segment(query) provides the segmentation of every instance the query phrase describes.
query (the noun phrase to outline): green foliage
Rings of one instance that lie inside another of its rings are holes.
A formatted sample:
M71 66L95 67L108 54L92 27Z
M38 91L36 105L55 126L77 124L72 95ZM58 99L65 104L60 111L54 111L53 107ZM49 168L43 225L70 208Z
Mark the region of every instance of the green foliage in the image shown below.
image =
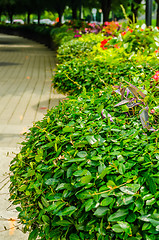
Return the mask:
M58 51L57 58L60 63L62 63L65 61L72 60L72 59L84 57L89 55L89 53L93 50L93 46L96 46L99 42L103 40L103 35L100 34L96 35L95 35L91 33L87 35L84 35L78 39L75 38L69 41L64 41L67 39L64 39L62 40L63 44L62 43L58 49Z
M154 239L158 240L159 210L158 212L159 196L158 165L158 132L151 132L143 131L137 116L127 116L118 109L113 107L121 99L116 95L111 96L111 90L108 88L102 91L98 90L87 93L83 92L78 98L71 97L63 102L56 108L49 111L42 121L35 123L26 136L27 141L23 142L23 146L20 153L15 157L11 163L11 183L10 187L11 199L15 205L19 205L17 208L20 220L24 225L24 231L30 231L29 239L53 239L110 239ZM103 110L106 116L102 120L101 113Z
M111 39L107 49L105 45L108 39L101 35L87 35L80 38L71 40L74 34L72 30L66 31L65 26L51 30L51 35L57 46L59 40L62 44L58 51L59 64L53 82L55 88L70 95L77 95L69 97L47 113L42 121L36 122L27 134L21 150L12 161L10 167L11 175L10 198L19 213L19 218L24 227L24 232L29 232L29 240L39 239L44 240L84 240L88 239L99 240L134 240L157 240L159 232L159 186L158 175L159 146L158 139L159 135L158 126L158 81L159 77L158 64L158 51L155 45L158 40L155 35L150 51L145 44L144 39L138 42L136 38L138 34L134 32L129 39L129 28L127 33ZM149 122L149 128L143 128L143 123L140 119L138 102L145 107ZM136 104L129 109L130 103ZM115 46L119 40L119 48ZM132 96L127 95L129 90ZM147 42L152 39L147 38ZM134 44L138 44L137 49ZM145 54L141 54L144 49Z
M114 59L114 62L109 62L104 57L98 58L82 57L80 58L77 57L69 61L64 62L63 64L59 64L57 67L56 73L52 81L55 88L60 92L72 94L79 94L82 90L83 85L88 91L93 87L102 88L108 84L117 84L124 80L133 83L137 84L142 83L149 80L158 68L158 61L152 65L144 62L141 66L138 62L126 61L120 58L118 59Z

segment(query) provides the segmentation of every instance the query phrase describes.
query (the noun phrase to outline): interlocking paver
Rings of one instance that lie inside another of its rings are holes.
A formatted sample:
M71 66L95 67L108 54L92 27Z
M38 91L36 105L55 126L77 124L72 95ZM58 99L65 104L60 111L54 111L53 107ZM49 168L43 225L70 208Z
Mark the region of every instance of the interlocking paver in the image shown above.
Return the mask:
M13 152L18 152L20 147L20 143L23 139L22 133L32 126L33 122L36 121L41 120L48 109L57 105L64 96L58 93L51 88L51 83L52 71L55 67L55 58L56 54L43 45L21 37L0 34L0 157L0 197L1 201L0 208L0 240L24 240L28 238L21 231L13 229L13 231L9 230L5 231L4 227L9 228L11 227L11 223L8 219L13 218L17 218L17 213L14 207L9 207L10 205L8 199L9 195L8 188L8 183L2 190L1 188L8 178L3 182L9 171L9 165L10 161L14 156Z

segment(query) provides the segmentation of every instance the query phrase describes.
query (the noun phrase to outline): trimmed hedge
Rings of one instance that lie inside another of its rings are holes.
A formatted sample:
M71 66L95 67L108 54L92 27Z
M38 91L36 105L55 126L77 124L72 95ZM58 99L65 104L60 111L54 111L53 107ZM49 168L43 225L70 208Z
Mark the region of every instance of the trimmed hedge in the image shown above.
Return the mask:
M10 169L12 173L10 190L12 203L20 206L16 208L19 212L20 221L24 226L24 231L30 231L29 239L41 239L45 240L54 239L79 239L83 240L88 239L127 239L131 240L136 239L158 239L159 209L158 152L158 132L151 133L143 131L137 114L134 116L128 116L117 108L112 107L120 100L118 96L112 96L106 88L104 91L82 93L78 98L72 97L62 103L56 108L49 111L42 121L35 123L27 136L20 153L12 160ZM105 115L104 120L101 115L102 109Z
M87 42L80 40L73 40L67 44L63 44L64 48L59 50L59 60L64 62L58 66L53 84L58 90L74 95L69 97L47 113L42 121L36 122L27 134L21 150L12 161L10 168L11 173L10 198L19 213L19 218L24 227L24 232L30 232L28 240L40 239L45 240L84 240L88 239L99 240L157 240L159 231L159 189L158 172L159 168L158 117L158 85L159 73L157 63L158 52L147 55L141 56L141 51L128 55L123 47L119 50L113 46L105 52L105 40L95 46L93 41L90 45L89 50L81 59L77 54L82 47L84 52L89 41L86 36ZM64 56L71 51L72 55ZM148 127L142 127L149 123Z

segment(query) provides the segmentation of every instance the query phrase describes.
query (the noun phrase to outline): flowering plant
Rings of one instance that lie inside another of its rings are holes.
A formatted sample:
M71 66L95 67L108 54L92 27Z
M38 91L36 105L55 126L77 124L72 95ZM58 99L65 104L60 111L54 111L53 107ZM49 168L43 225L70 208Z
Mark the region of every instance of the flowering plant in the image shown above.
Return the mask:
M113 22L105 22L103 27L102 32L103 32L105 36L110 36L111 35L115 36L118 35L118 31L121 29L121 25L117 22L111 21Z
M116 48L123 47L126 53L132 54L132 52L136 53L139 51L141 51L143 55L148 55L146 54L154 53L158 54L158 50L159 42L158 32L159 32L157 28L153 29L149 28L146 28L144 24L141 28L138 26L133 27L133 25L131 28L129 27L124 31L120 33L119 33L118 37L115 37L115 36L111 38L111 41L109 41L110 39L105 40L105 38L101 43L101 47L104 51L105 50L108 48Z

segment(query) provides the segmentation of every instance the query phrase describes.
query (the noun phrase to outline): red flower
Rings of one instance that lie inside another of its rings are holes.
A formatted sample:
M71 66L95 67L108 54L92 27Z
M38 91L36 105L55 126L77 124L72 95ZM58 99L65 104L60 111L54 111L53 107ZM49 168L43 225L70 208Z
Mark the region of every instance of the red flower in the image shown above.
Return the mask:
M109 41L105 39L102 41L101 40L101 44L104 45Z
M133 30L128 27L127 26L128 32L129 30L132 34Z
M152 108L151 113L154 114L155 112L154 108L153 110Z
M153 79L157 80L155 81L159 80L159 75L157 74L156 73L153 77Z
M103 39L105 40L101 41L101 45L100 46L103 50L108 49L104 46L107 45L105 44L110 45L106 43L108 43L108 41L112 38L107 38L109 39Z
M123 36L126 34L126 31L125 31L120 34Z
M118 48L120 47L116 44L115 43L114 48Z

